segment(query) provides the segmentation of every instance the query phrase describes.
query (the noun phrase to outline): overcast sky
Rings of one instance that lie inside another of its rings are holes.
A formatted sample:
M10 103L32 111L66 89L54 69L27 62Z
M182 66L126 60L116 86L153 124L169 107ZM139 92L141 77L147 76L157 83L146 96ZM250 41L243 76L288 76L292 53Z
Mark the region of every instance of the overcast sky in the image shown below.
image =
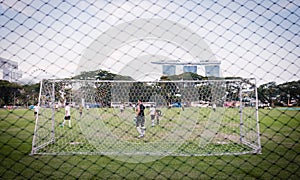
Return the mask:
M61 78L74 76L85 53L95 40L101 41L100 37L114 27L141 19L155 19L168 20L181 25L194 32L202 38L213 54L212 58L221 62L221 72L223 76L255 77L260 84L272 81L279 83L300 79L300 46L300 1L287 1L283 0L273 1L255 1L243 0L235 2L231 1L212 1L208 0L200 1L183 1L179 0L167 1L140 1L132 0L128 1L118 0L113 1L91 0L85 1L77 0L67 0L63 2L59 0L44 1L38 0L19 0L0 1L1 22L0 42L0 57L18 62L23 74L24 79L37 79L50 77ZM98 67L118 72L120 62L124 66L134 59L138 60L145 56L166 56L170 59L194 59L189 50L172 43L157 39L141 39L124 43L119 46L104 60L99 60ZM203 73L200 67L199 74Z

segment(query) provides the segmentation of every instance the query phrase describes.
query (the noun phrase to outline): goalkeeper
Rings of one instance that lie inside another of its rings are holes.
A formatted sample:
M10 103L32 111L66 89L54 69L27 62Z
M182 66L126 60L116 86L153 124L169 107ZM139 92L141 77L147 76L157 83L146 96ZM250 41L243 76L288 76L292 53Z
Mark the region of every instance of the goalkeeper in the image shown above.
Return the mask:
M141 138L145 136L145 112L144 114L145 107L142 103L142 102L139 98L138 103L136 110L136 116L137 114L136 121L136 127L139 134L138 138Z
M61 127L64 127L66 121L70 122L69 123L69 127L71 128L71 119L70 108L69 103L66 103L65 110L65 114L63 124L62 122Z

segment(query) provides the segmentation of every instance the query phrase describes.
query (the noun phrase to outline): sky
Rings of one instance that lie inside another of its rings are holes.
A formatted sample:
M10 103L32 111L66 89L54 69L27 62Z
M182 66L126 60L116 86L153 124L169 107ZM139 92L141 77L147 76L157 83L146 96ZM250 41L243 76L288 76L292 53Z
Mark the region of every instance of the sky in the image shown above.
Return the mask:
M68 0L64 1L56 0L47 1L35 0L2 0L0 4L1 15L0 20L1 25L0 34L0 57L19 62L19 68L23 73L22 81L32 80L37 81L43 78L64 78L73 76L79 73L80 67L88 62L86 57L92 58L93 66L89 66L91 70L96 69L105 69L116 73L129 72L132 66L132 72L146 73L154 73L154 70L142 69L142 64L161 58L174 60L179 59L183 61L200 61L208 58L221 62L221 76L256 78L258 84L274 81L279 84L300 79L300 17L300 0L288 1L284 0L272 1L227 1L216 1L206 0L202 1L162 0L158 1L90 0L85 1L79 0ZM174 22L174 28L164 28L160 29L161 36L157 37L148 36L142 38L139 34L142 29L144 33L153 34L156 29L166 22ZM157 20L161 23L155 26L147 28L137 25L138 20ZM203 56L192 53L198 48L208 48L212 56ZM194 43L194 36L185 37L185 30L193 32L196 38L202 38L201 43ZM203 67L198 67L198 73L204 75ZM192 51L189 44L195 44ZM104 51L106 47L110 47L105 54ZM125 33L129 37L120 36ZM157 68L155 74L160 72Z

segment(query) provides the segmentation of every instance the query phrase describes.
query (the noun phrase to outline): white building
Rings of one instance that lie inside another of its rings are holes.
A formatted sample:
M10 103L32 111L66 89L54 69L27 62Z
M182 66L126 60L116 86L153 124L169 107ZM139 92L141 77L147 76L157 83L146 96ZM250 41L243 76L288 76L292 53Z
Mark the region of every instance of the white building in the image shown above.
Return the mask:
M209 77L212 76L216 77L220 77L220 66L218 65L208 65L206 66L205 67L205 76Z
M197 66L195 65L186 65L184 66L183 67L183 72L186 72L197 73Z
M208 61L209 60L204 61L194 62L187 62L176 60L163 60L159 61L153 62L150 63L162 65L163 69L163 74L166 75L173 75L177 74L176 70L176 66L182 66L183 68L183 72L188 72L197 73L198 66L204 66L205 68L205 76L210 77L208 76L220 77L220 66L221 62L219 61L212 60Z
M176 73L176 66L174 65L163 65L163 75L175 75Z
M14 82L22 78L22 72L18 70L18 63L14 61L8 60L0 57L0 79L2 80L6 80L10 82Z

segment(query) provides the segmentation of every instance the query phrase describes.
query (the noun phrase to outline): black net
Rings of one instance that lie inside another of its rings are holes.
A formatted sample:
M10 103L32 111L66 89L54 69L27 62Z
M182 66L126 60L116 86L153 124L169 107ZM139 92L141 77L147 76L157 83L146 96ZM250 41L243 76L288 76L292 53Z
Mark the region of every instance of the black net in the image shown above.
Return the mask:
M0 52L0 126L1 130L0 153L0 179L36 179L41 178L64 179L229 179L299 179L300 165L299 149L300 93L299 29L300 3L296 1L154 1L126 1L83 0L49 1L1 0L0 5L1 19ZM137 104L139 98L145 106L145 124L138 111L144 108Z

